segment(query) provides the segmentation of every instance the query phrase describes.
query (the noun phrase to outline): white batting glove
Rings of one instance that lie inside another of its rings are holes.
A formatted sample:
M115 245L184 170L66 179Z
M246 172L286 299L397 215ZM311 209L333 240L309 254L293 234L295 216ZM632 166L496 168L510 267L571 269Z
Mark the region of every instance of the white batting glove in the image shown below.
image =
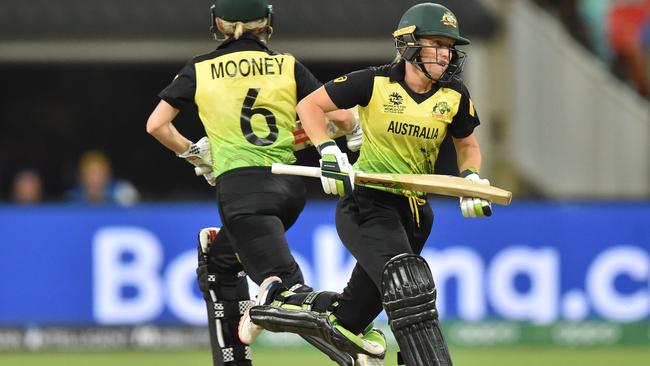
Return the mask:
M210 145L208 137L204 137L195 143L191 143L187 150L181 154L177 154L178 157L183 159L194 166L195 166L195 172L199 175L203 175L208 183L213 186L216 184L216 177L213 172L212 167L212 161Z
M214 172L210 171L209 173L205 174L203 174L203 176L206 180L208 184L212 186L216 186L216 178L217 178Z
M481 198L475 197L460 197L460 206L463 216L467 218L484 217L491 216L492 212L491 207L491 202ZM488 185L490 184L489 180L481 178L477 172L468 169L461 173L461 177L483 184Z
M350 164L347 155L341 151L333 140L329 140L319 145L318 150L322 158L320 161L321 169L321 182L325 193L330 194L337 194L341 197L352 192L354 188L354 170Z
M213 171L212 167L210 166L202 165L204 166L196 167L194 168L195 174L198 176L203 176L206 180L211 186L215 186L216 184L216 176Z

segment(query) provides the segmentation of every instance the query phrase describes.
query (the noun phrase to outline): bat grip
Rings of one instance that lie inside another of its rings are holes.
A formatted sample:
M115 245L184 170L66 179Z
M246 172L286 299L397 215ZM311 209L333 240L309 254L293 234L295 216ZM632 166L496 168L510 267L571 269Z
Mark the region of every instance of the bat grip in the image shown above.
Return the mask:
M271 169L272 173L276 174L295 175L300 176L320 178L321 174L321 169L318 167L301 166L273 163Z

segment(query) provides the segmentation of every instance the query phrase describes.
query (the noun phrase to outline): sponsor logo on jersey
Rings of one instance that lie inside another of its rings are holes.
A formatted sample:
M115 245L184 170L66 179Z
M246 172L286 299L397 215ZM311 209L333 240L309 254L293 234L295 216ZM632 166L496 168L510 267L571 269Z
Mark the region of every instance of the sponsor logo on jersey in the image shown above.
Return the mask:
M403 96L396 92L392 92L388 98L389 103L383 104L384 113L390 113L399 114L403 114L407 106L403 105L404 100Z
M449 114L451 112L451 108L447 102L442 101L435 104L432 110L432 116L436 119L446 121L451 121Z
M337 78L332 82L336 83L339 83L347 81L348 77L346 76L342 76Z

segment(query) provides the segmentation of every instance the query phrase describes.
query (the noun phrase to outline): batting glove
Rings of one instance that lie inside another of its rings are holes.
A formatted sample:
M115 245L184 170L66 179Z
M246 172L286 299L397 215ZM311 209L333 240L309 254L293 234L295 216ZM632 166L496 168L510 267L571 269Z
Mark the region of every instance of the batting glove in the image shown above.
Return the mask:
M460 206L463 216L467 218L482 217L491 216L492 212L491 207L491 202L481 198L475 197L460 197ZM461 177L483 184L488 185L490 184L489 180L481 178L476 171L469 169L461 172Z
M360 123L358 119L356 119L356 123L352 131L346 134L347 146L349 150L354 152L359 151L361 147L363 134L362 135L362 130L360 126Z
M318 150L322 158L320 161L321 171L321 183L326 194L337 194L341 197L352 192L354 188L354 171L349 162L347 155L341 151L333 140L329 140L319 145Z
M210 294L209 295L210 290L216 289L216 281L215 268L210 268L214 265L210 265L209 254L210 246L221 228L211 227L201 229L198 235L198 265L196 271L199 287L204 295L209 298Z
M178 157L184 159L195 167L195 171L198 176L200 172L209 184L213 186L216 184L216 177L213 171L210 144L208 137L204 137L195 143L191 143L187 150L181 154L177 154Z

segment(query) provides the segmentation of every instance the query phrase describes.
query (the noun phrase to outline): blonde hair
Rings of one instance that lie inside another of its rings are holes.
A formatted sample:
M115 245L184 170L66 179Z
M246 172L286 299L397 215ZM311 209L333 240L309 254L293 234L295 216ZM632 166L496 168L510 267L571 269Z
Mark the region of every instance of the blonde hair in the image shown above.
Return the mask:
M109 169L111 168L111 164L109 159L106 154L98 150L90 150L85 152L84 152L80 159L79 164L79 169L83 170L93 165L100 165L108 168Z
M234 22L230 22L219 18L222 28L224 36L232 37L235 39L239 39L245 32L259 33L267 27L268 18L262 18L255 20L247 22L236 21ZM271 31L269 31L269 34L266 38L270 35Z

